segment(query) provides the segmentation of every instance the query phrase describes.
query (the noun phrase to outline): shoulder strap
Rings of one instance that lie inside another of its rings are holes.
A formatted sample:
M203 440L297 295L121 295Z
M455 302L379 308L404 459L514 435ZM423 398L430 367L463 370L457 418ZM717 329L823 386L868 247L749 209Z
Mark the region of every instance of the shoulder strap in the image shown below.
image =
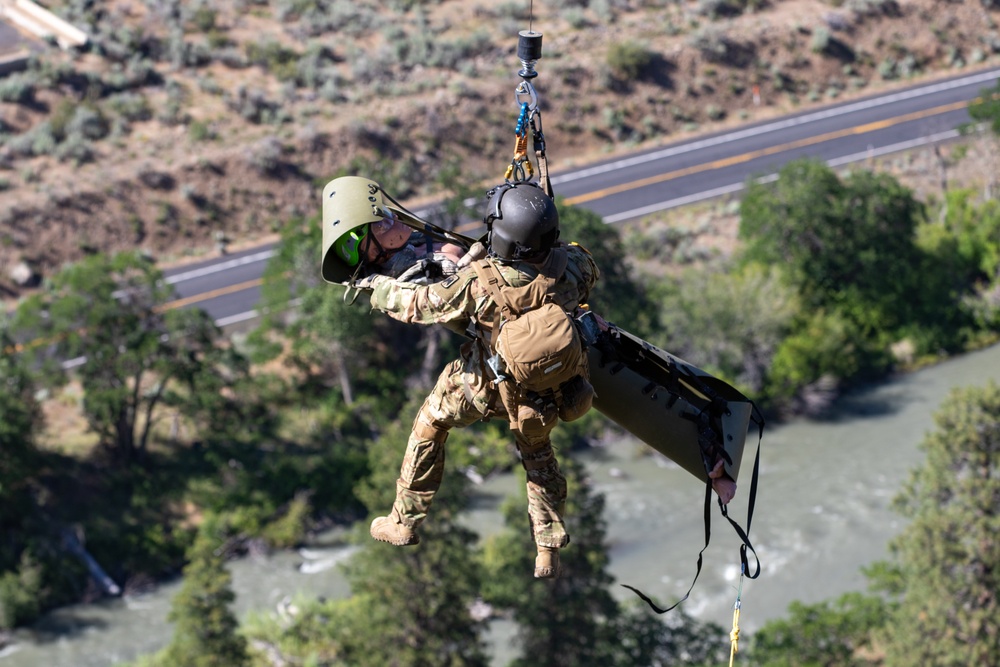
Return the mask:
M498 269L487 259L477 260L472 264L479 279L487 289L496 306L489 338L486 342L491 353L495 353L495 341L500 326L501 312L510 312L510 307L504 295L504 291L508 284Z
M492 298L499 304L505 305L505 300L502 294L503 288L509 286L504 277L488 259L480 259L472 264L480 280L488 290Z
M531 308L551 299L552 289L565 272L568 265L568 253L565 247L554 247L539 269L538 275L527 285L517 288L512 288L495 265L487 258L472 263L479 279L486 288L497 306L494 312L494 320L489 342L490 352L494 351L494 342L499 329L501 317L509 320L516 319L525 309L524 299L526 296Z

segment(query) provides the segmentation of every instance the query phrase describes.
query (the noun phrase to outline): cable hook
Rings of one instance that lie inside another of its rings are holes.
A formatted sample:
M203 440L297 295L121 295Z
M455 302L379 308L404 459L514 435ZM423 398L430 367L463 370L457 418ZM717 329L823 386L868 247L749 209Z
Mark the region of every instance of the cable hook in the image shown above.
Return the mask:
M529 111L533 114L538 106L538 99L536 90L528 80L524 80L516 87L514 96L515 102L519 107L526 103ZM527 96L527 101L523 100L524 96Z

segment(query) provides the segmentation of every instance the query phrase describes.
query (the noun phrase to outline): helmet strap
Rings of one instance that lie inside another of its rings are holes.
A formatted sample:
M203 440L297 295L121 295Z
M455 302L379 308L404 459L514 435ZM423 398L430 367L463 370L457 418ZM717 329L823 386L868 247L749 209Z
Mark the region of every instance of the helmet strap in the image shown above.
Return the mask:
M397 251L393 250L386 250L378 240L374 232L370 231L365 238L363 250L364 262L376 265L381 264L390 258ZM375 258L369 262L367 259L369 249L373 243L377 251Z

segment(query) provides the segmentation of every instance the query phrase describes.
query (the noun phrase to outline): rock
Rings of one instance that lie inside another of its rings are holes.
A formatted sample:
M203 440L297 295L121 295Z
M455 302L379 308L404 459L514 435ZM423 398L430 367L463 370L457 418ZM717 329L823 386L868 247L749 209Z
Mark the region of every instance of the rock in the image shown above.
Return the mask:
M28 288L37 286L41 281L41 276L32 267L27 261L21 261L14 265L10 271L9 276L14 283L19 287Z

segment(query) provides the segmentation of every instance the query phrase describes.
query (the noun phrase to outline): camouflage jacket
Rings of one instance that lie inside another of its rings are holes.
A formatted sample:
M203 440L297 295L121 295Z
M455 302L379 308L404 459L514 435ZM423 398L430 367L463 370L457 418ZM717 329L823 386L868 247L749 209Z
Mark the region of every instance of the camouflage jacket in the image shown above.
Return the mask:
M475 269L471 264L440 282L424 285L396 281L388 277L378 276L372 282L373 291L370 300L371 306L402 322L422 324L440 324L457 333L465 333L472 322L480 322L488 326L492 324L496 306L486 286L481 284ZM570 313L585 302L600 273L589 252L577 244L559 244L568 251L568 263L565 272L556 285L556 301ZM488 259L493 262L510 286L519 287L528 284L538 275L539 266L521 261L505 263Z

